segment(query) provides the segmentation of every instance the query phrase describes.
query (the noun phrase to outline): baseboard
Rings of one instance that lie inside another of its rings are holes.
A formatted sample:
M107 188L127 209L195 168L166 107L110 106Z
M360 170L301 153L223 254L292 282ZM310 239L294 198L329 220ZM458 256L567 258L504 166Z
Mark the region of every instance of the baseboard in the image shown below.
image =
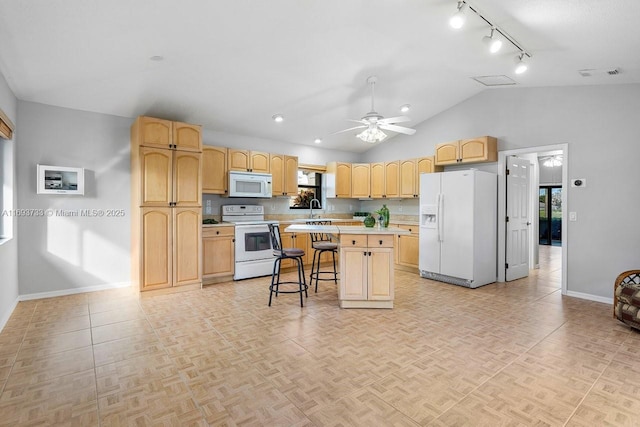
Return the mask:
M54 291L22 295L19 296L19 301L24 301L70 295L75 294L89 292L93 292L112 289L122 288L131 286L131 282L118 282L120 283L115 283L92 286Z
M13 312L17 306L18 302L20 301L19 297L18 297L2 316L0 319L0 331L2 331L9 319L13 313Z
M567 296L574 297L587 300L603 303L611 305L613 304L613 298L603 297L595 295L578 292L572 291L567 291L566 294Z

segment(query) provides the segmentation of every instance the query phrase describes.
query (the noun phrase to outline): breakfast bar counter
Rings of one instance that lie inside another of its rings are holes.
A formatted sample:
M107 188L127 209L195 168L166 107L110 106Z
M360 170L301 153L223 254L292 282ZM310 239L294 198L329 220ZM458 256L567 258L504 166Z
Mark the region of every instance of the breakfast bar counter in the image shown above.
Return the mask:
M319 225L295 224L286 227L285 232L309 233L318 232L330 234L339 241L340 279L338 289L338 296L340 307L345 308L393 308L394 292L394 235L409 234L408 230L394 227L382 228L369 228L361 226Z

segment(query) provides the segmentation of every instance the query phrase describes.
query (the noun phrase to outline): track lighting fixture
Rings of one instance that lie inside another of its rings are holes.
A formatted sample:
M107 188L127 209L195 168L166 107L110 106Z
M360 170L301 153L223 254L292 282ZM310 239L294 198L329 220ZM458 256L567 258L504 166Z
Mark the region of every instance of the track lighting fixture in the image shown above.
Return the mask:
M458 1L457 11L450 19L449 23L452 28L456 29L460 29L464 24L466 20L466 17L463 9L465 5L465 1Z
M527 63L524 61L524 57L526 54L525 52L521 52L518 56L515 57L516 66L514 70L516 74L521 74L527 71L528 67Z
M502 41L496 37L494 37L494 34L495 28L491 27L491 34L488 36L483 37L483 43L488 46L489 52L493 54L498 52L501 49L502 45Z
M526 57L530 58L533 56L525 50L516 40L503 30L494 24L485 16L481 13L466 0L457 0L457 11L450 19L449 23L453 28L458 29L463 26L466 18L465 13L465 8L470 10L491 27L491 35L483 37L483 41L488 47L491 53L495 53L499 51L502 45L502 39L505 39L521 52L516 59L517 63L515 74L522 74L527 70ZM498 38L498 33L501 38Z

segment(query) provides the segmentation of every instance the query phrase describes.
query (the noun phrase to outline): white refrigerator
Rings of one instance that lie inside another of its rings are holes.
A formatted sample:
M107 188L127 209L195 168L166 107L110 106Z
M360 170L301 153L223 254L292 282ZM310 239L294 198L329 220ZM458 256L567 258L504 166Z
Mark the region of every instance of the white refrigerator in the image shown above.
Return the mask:
M495 282L497 277L497 174L475 170L461 170L420 175L420 187L419 268L422 277L473 288Z

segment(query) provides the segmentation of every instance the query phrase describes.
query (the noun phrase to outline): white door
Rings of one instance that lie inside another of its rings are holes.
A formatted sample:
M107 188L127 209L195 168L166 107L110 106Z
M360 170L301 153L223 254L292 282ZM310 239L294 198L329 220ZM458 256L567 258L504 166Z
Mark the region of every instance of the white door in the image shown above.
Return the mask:
M508 156L507 160L506 211L507 215L505 257L506 262L505 278L507 282L528 276L529 266L529 227L531 223L529 216L529 210L530 197L529 192L531 167L529 161L525 159L520 159L514 156Z

